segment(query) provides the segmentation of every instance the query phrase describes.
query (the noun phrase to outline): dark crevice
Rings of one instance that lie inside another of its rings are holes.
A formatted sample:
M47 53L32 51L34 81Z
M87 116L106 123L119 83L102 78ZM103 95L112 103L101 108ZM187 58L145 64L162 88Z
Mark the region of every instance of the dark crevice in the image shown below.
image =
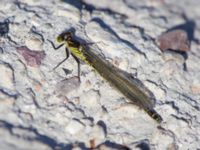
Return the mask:
M164 87L160 84L158 83L160 82L156 82L149 79L146 80L146 81L151 83L152 84L153 84L164 91L166 95L167 92L165 88L164 89L165 85Z
M90 21L93 21L99 24L102 28L106 30L116 37L116 38L124 43L132 49L134 50L145 57L146 59L146 54L144 53L133 44L127 40L121 38L112 28L101 19L99 18L94 18Z
M8 96L9 97L16 99L18 98L19 94L14 94L10 93L5 90L0 88L0 92L3 93L3 94Z
M167 101L165 104L169 105L179 113L180 111L178 107L176 106L174 101Z
M17 99L19 95L19 93L13 92L10 91L2 88L0 88L0 92L6 95L15 99ZM12 71L12 80L11 80L15 85L16 81L15 79L14 68L11 66L13 65L8 64L10 63L0 61L0 64L2 64L8 68Z
M187 99L186 101L188 104L188 100L194 103L194 104L189 103L191 106L192 104L192 107L196 109L198 111L200 111L200 108L197 102L189 96L188 96L184 94L179 93L180 95Z
M43 143L47 145L53 149L60 145L60 146L63 144L58 144L55 140L47 136L43 135L39 133L38 132L37 130L31 127L16 126L3 120L0 120L0 125L1 129L2 127L7 129L8 131L9 129L10 134L16 136L20 138L24 138L29 140L27 141L38 141ZM20 129L25 131L34 133L37 136L33 138L29 137L24 137L23 135L23 137L14 133L13 134L13 129L16 129L14 128Z
M30 29L31 31L31 32L35 34L40 36L43 43L45 41L43 35L37 31L36 27L34 26Z
M2 64L8 68L12 71L12 82L15 83L16 82L15 78L14 69L12 65L6 62L2 61L0 61L0 64Z
M39 133L38 130L32 127L26 127L19 125L14 125L6 121L2 120L0 120L0 128L4 128L8 130L11 135L21 139L23 139L28 141L33 142L35 141L40 142L48 146L53 150L57 149L62 150L70 150L76 147L82 148L80 149L82 150L91 150L91 148L86 147L86 146L83 142L67 143L60 143L58 142L54 139L50 137ZM117 150L132 150L126 146L109 141L105 141L105 142L97 146L96 148L98 148L103 145L107 146L109 148L113 148ZM26 131L28 133L30 133L30 136L21 134L20 136L19 132L17 133L14 132L15 129L25 130L22 133ZM35 136L32 135L34 134Z
M110 15L118 15L124 18L126 18L128 17L124 14L122 14L118 12L112 10L108 8L98 8L91 4L89 4L85 2L82 0L62 0L65 2L69 4L74 6L75 7L80 10L84 9L87 10L91 15L93 12L94 11L100 11L106 13L108 13Z
M181 55L183 57L184 61L182 65L183 65L183 70L186 71L187 71L187 66L186 61L188 58L188 54L185 52L177 50L173 50L169 49L164 53L168 53L168 52L172 54L174 53L175 55L175 53Z
M31 96L32 99L35 106L39 109L41 109L41 107L37 101L35 92L31 89L33 88L27 88L27 94Z
M101 120L100 121L99 120L97 124L103 128L105 136L106 134L107 136L107 127L105 123Z
M156 127L159 129L157 130L160 130L163 134L167 135L172 138L175 143L176 143L176 139L177 139L175 134L173 134L175 133L170 130L161 126Z
M10 23L8 19L7 19L2 22L0 22L0 36L2 37L6 37L9 32L9 23Z
M100 144L97 148L101 147L101 145L105 145L106 147L110 148L114 149L113 148L117 150L132 150L130 148L124 145L119 144L114 142L108 141L103 142L105 143Z
M149 40L154 41L154 38L153 38L145 33L145 29L142 27L136 25L125 23L124 23L126 27L131 28L135 28L139 30L141 37L145 40L143 41L148 41Z
M26 4L18 1L18 0L14 2L18 8L27 12L30 12L35 14L36 16L37 14L38 13L34 10L28 9ZM38 15L38 17L39 17L39 16Z
M170 115L172 116L178 120L181 120L185 122L189 125L191 121L191 118L195 117L190 115L192 114L186 113L188 112L185 113L181 112L180 108L177 106L176 106L174 101L168 101L164 103L167 104L171 106L177 113L178 114L182 116L177 116L173 114ZM185 117L186 115L187 117L186 119ZM182 117L183 115L184 117Z
M0 37L5 37L6 38L15 45L17 45L17 43L13 40L12 39L9 35L9 31L10 31L9 25L14 22L15 21L13 21L15 17L13 16L11 16L9 17L2 22L0 22Z
M195 110L200 111L200 108L198 102L194 99L189 96L174 89L171 89L171 91L179 95L179 98L177 99L180 99L184 101L189 105L193 107ZM164 83L163 85L167 88L168 88ZM171 103L170 101L169 104Z
M189 125L190 124L189 121L191 120L185 119L187 118L177 116L173 114L170 116L172 116L178 120L181 120Z
M32 13L39 18L43 18L40 16L41 13L48 12L48 9L44 7L40 6L30 6L25 3L21 2L18 0L16 0L14 3L19 9L29 13ZM36 8L37 8L37 10L33 10Z
M150 13L150 17L154 19L159 19L163 20L167 25L168 21L167 17L162 15L158 16L151 14Z
M136 147L141 149L139 150L150 150L149 144L144 142L139 143Z
M12 43L15 45L17 45L19 44L10 37L12 36L7 35L7 39Z
M123 0L124 3L127 7L136 11L139 10L148 10L146 11L151 12L155 10L155 8L151 6L147 6L143 5L139 6L140 5L134 5L128 4L130 3L125 0Z

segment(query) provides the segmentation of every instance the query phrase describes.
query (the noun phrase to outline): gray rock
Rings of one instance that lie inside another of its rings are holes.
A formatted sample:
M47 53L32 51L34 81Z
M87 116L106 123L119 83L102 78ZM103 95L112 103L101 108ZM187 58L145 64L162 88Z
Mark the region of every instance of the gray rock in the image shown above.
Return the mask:
M200 34L199 26L200 22L199 0L184 0L180 2L167 0L117 0L113 1L103 0L84 0L80 1L72 0L60 1L50 0L31 0L27 1L1 0L0 10L0 22L8 18L14 18L9 24L9 31L6 30L6 36L0 36L0 149L12 150L17 149L47 150L54 149L85 149L89 148L104 149L158 149L198 149L200 145L200 100L200 89L199 44L197 38ZM77 65L72 57L55 70L53 68L66 57L64 47L55 51L47 39L58 45L56 41L56 36L68 28L74 28L78 38L83 39L89 43L94 43L89 46L114 65L129 73L134 73L134 77L141 81L153 94L156 99L155 110L163 117L163 122L159 125L141 109L130 103L89 66L81 63L81 84L77 80ZM164 32L177 25L185 23L184 12L188 19L194 21L195 25L194 33L195 37L192 39L186 62L187 72L183 67L184 58L180 55L171 53L162 53L155 43L155 39ZM38 53L44 52L40 58L30 52L25 60L16 50L24 45ZM62 67L71 71L64 73Z

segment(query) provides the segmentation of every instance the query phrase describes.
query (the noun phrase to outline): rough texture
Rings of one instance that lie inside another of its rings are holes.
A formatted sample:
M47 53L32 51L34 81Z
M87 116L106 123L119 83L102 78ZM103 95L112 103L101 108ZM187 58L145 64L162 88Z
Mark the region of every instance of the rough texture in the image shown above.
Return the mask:
M170 28L186 22L182 14L185 13L187 17L195 22L196 26L194 34L198 38L200 34L200 13L198 0L184 0L180 2L169 0L118 0L112 1L100 0L66 0L62 2L58 0L1 0L0 11L0 22L9 21L9 28L6 27L6 32L2 31L0 39L0 149L9 150L34 149L46 150L57 149L83 149L94 148L103 150L108 149L154 149L158 150L165 149L173 150L178 149L184 150L200 148L200 66L200 46L195 38L191 41L191 51L188 52L187 71L183 69L184 58L180 54L170 53L162 53L155 44L154 39ZM47 39L54 41L56 36L63 31L72 27L76 28L76 35L90 42L96 42L95 47L112 63L121 69L131 73L147 86L156 98L156 109L163 118L163 122L160 126L141 109L126 102L127 100L107 83L94 71L87 65L81 64L81 84L77 79L77 63L71 58L55 70L51 70L65 57L64 48L55 52ZM18 53L17 48L25 46L36 54L44 51L45 55L38 58L33 58L36 65L30 65L30 60ZM67 68L65 73L62 68Z

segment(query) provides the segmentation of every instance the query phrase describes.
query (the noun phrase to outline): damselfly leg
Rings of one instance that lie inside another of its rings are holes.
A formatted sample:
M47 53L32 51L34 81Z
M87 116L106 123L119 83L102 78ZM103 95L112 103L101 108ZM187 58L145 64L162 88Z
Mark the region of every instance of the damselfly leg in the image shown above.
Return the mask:
M76 61L78 66L78 78L80 82L80 60L73 54L71 54Z
M53 69L54 70L67 60L69 57L70 52L69 51L66 47L65 49L66 53L66 58L64 59L56 65Z
M54 50L58 50L59 49L63 46L64 46L64 43L59 45L56 47L54 43L51 41L47 39L47 41L49 41L54 49Z
M70 54L70 52L66 46L65 50L66 54L66 58L65 58L54 67L53 70L55 70L57 68L69 58ZM77 63L78 67L78 78L80 82L80 61L75 55L71 54ZM54 43L52 41L48 40L51 44L54 49L54 50L58 50L59 49L63 46L64 46L64 43L59 45L59 46L56 47Z

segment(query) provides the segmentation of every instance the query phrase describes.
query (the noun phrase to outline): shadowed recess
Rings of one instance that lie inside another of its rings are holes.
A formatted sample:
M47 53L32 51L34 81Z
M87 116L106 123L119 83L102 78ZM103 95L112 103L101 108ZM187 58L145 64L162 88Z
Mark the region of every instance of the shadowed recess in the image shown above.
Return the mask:
M69 4L74 6L75 7L80 10L84 9L88 11L90 14L94 12L92 11L99 11L110 14L111 15L118 15L124 18L125 19L128 17L124 14L122 14L118 12L112 10L108 8L96 8L94 5L90 4L87 3L82 0L63 0L63 2L65 2Z
M1 89L0 87L0 93L1 93L8 96L9 97L13 97L11 98L17 99L19 95L18 93L10 93L4 89Z
M97 148L101 146L101 145L105 145L109 148L115 149L118 150L132 150L130 148L124 145L123 145L109 141L105 141L105 142L98 146Z
M54 149L65 150L72 149L72 144L69 144L59 143L55 140L52 138L45 135L40 134L37 130L38 129L36 129L32 127L24 127L20 125L18 126L14 125L3 120L0 120L0 128L4 128L8 130L9 131L11 135L16 136L18 138L26 139L27 140L31 142L32 141L37 141L42 143L48 146L54 150ZM23 130L28 132L32 135L33 134L35 134L35 137L29 137L25 135L20 136L19 134L15 134L13 131L14 128L15 130L15 128Z
M139 143L136 147L141 149L142 150L150 150L150 148L148 144L144 142L140 142L142 143Z
M20 139L26 139L26 140L31 142L33 141L37 141L47 145L48 146L53 150L57 149L62 150L70 150L74 148L78 147L82 150L91 150L90 148L86 147L86 146L83 142L67 143L59 143L54 139L45 135L40 134L37 129L36 129L32 127L24 127L20 125L14 125L10 123L3 120L0 120L0 128L3 128L8 130L11 135L16 137ZM98 146L97 148L101 146L101 145L105 145L109 148L113 148L117 150L129 150L131 149L126 146L112 142L108 141L106 141ZM19 133L17 133L17 135L14 131L13 133L13 129L19 129L29 132L31 136L29 137L27 134L23 135L22 133L21 137ZM33 133L36 136L34 137L33 138Z
M0 36L6 36L8 34L9 30L9 20L8 19L4 20L6 21L0 22Z
M103 128L105 135L107 134L107 127L105 123L101 120L100 121L99 120L97 124Z
M194 37L194 31L196 27L196 24L194 20L188 20L183 24L182 24L175 26L171 28L166 31L167 32L173 31L178 29L183 30L187 33L187 35L190 45L192 40L193 41L194 41L198 43L200 41L198 39Z

